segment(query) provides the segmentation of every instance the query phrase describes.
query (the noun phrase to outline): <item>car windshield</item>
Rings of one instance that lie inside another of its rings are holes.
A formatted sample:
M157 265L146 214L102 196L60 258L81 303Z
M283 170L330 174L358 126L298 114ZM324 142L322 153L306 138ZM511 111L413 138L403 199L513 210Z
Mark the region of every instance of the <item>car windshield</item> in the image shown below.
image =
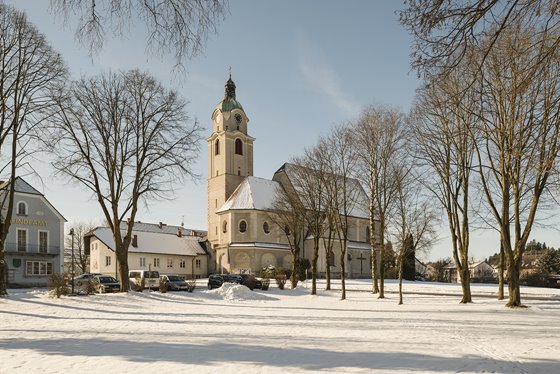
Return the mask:
M98 277L100 282L103 283L117 283L117 280L115 278L108 276L104 276L102 277Z
M167 277L169 281L177 282L178 281L183 281L183 279L181 277L177 276L172 276L172 275Z
M159 272L155 271L146 271L145 274L145 278L159 278Z

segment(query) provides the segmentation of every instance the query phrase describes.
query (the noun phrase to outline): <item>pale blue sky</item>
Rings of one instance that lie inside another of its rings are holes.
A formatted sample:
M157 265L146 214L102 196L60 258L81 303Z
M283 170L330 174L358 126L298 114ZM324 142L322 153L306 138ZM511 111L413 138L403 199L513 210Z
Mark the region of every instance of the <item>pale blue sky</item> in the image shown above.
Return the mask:
M73 78L105 71L137 68L148 71L190 101L188 110L207 130L204 136L210 136L212 110L223 97L229 65L237 88L237 96L250 120L248 133L256 138L254 145L254 176L270 178L282 164L316 143L319 136L327 133L332 126L356 118L364 107L370 104L390 104L408 111L414 98L414 92L419 83L409 64L411 38L400 25L395 11L403 2L394 0L377 1L365 0L342 1L326 0L290 1L230 0L230 12L218 27L218 33L210 37L205 52L188 63L186 77L179 79L171 73L173 62L172 57L161 59L146 55L143 30L140 23L125 40L109 40L100 55L89 58L86 50L74 43L73 30L66 29L47 12L48 1L11 0L16 6L27 11L29 18L63 56L71 70ZM178 225L184 215L185 227L206 229L206 204L207 150L203 141L199 162L193 167L202 177L196 182L189 182L184 186L177 186L177 200L170 202L155 202L138 214L137 219L148 222L162 222ZM101 221L102 215L96 203L79 185L58 181L52 177L50 167L46 164L39 167L45 186L41 186L37 180L30 180L63 214L70 221ZM486 257L499 249L496 234L487 233L473 233L471 253L474 258ZM448 234L444 225L440 240L428 257L434 258L451 256ZM556 246L556 232L542 233L548 245Z

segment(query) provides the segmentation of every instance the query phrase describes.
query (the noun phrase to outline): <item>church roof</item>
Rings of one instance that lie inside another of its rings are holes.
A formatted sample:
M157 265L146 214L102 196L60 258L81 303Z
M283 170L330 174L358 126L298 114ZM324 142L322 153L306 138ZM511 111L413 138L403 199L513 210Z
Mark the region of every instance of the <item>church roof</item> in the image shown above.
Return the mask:
M150 253L176 255L191 256L204 255L206 253L201 245L198 237L194 236L178 236L174 234L142 231L137 231L133 229L132 234L137 236L137 247L129 245L129 252L134 253ZM115 247L113 236L109 227L98 227L92 231L90 235L96 237L110 249L114 251Z
M265 210L271 207L275 195L278 188L281 188L278 182L262 178L250 176L243 180L225 203L217 212L218 213L230 210Z

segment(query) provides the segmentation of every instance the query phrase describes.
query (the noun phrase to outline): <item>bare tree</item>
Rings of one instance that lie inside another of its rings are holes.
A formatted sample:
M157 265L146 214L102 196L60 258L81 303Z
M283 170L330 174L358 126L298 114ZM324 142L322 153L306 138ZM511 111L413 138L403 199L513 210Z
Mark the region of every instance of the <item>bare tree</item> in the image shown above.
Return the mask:
M74 233L73 238L70 236L66 236L65 241L64 261L65 265L65 269L69 269L74 261L75 270L80 273L84 273L88 271L90 262L89 253L89 249L84 247L84 240L83 242L84 235L93 230L97 225L91 222L88 223L84 222L74 222L71 226Z
M301 249L300 245L304 239L304 233L306 220L305 219L306 210L293 187L288 183L283 183L281 188L277 189L268 214L270 220L276 224L284 234L289 243L292 260L292 266L290 278L291 288L296 288L297 284L297 276L296 265Z
M399 153L404 153L405 134L403 124L404 115L398 109L380 106L369 106L362 114L354 127L353 136L357 146L358 170L358 176L367 188L367 193L369 200L370 233L375 233L371 242L372 292L379 293L379 298L384 298L384 266L383 262L386 238L390 212L395 203L395 198L398 188L397 174L401 167L398 161ZM377 272L377 239L379 243L380 259L379 278ZM378 286L378 277L380 285Z
M147 50L156 55L173 54L178 68L182 66L186 60L198 55L203 49L209 34L216 32L216 26L223 18L227 10L227 0L171 0L167 1L145 0L114 0L110 1L88 0L51 0L51 9L54 14L62 14L66 24L77 16L78 20L75 35L78 42L89 50L90 55L94 55L103 48L104 41L108 38L115 37L123 37L129 33L136 20L141 20L145 25L147 33Z
M413 262L417 252L426 251L434 244L437 239L437 234L434 225L437 221L437 218L434 206L422 193L422 185L419 181L417 175L412 174L413 163L411 161L408 166L404 166L396 177L397 182L396 209L391 221L398 248L397 257L399 292L399 305L403 304L403 295L402 291L403 287L403 274L405 265L414 267L415 263L405 263L412 256Z
M13 212L15 180L25 169L32 171L32 166L27 163L30 156L34 151L34 138L36 132L50 116L53 102L59 91L58 88L67 77L67 70L59 54L52 49L44 37L27 19L24 13L0 2L0 173L5 181L0 192L0 205L3 209L3 214L0 218L0 296L6 295L6 284L5 241L9 231Z
M476 92L470 84L471 77L468 62L464 61L461 71L457 70L428 83L420 90L413 116L414 136L416 143L419 161L433 172L434 177L426 186L444 209L447 215L452 245L453 256L461 281L463 295L461 303L472 302L470 287L469 258L469 212L470 186L472 182L472 170L474 166L475 144L473 129L478 119L477 114L479 102L476 97Z
M482 124L482 138L477 150L481 180L488 205L500 229L501 243L507 260L508 290L510 295L506 306L517 307L522 305L519 284L522 259L526 244L542 203L547 197L552 174L560 152L560 56L556 53L550 58L550 47L559 41L557 35L550 35L548 40L541 40L543 33L542 26L536 23L528 27L525 22L520 22L515 29L505 32L486 58L480 87L483 107ZM547 56L548 64L535 64L534 61L543 59L543 53Z
M480 67L496 43L515 27L520 22L537 23L543 26L536 31L535 39L543 41L550 35L558 34L560 30L560 3L556 0L520 0L504 2L496 0L457 1L453 0L405 0L406 8L399 12L401 22L410 32L414 38L412 57L412 66L425 73L446 71L447 72L456 68L474 45L478 45L480 40L488 40L485 44L480 46L479 52L482 57L478 67ZM546 49L539 59L532 62L536 64L546 63L559 47L560 38L552 43L546 43Z
M345 263L347 251L348 236L350 227L350 217L360 202L358 200L361 187L357 181L351 178L356 162L355 149L349 126L337 126L332 131L327 138L324 139L325 145L330 151L325 160L327 174L330 174L329 182L325 187L332 203L331 207L340 248L341 286L342 290L341 297L342 301L346 298L345 275L346 268Z
M105 218L113 234L122 290L127 291L129 287L128 276L128 249L131 242L131 233L139 205L153 199L165 199L172 195L174 183L183 181L185 176L194 177L192 165L198 154L200 128L197 123L190 123L186 111L186 102L179 98L175 92L167 90L149 75L136 70L86 79L73 83L66 100L59 102L61 112L56 121L53 135L55 159L53 165L57 172L70 178L90 190L102 209ZM120 231L122 221L127 221L126 230Z

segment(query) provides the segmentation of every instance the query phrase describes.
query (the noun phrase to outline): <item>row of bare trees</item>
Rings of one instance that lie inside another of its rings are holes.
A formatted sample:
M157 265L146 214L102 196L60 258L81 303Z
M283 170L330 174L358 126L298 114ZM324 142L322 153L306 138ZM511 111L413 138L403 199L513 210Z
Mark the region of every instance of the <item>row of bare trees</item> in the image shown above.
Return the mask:
M315 146L305 150L303 156L295 158L286 167L288 180L281 180L283 188L277 195L273 204L271 218L279 227L283 227L292 248L293 264L299 254L300 242L309 237L313 238L312 275L312 295L317 293L316 281L318 266L319 252L322 247L326 273L326 288L330 289L333 248L337 248L340 254L341 298L346 299L345 277L348 241L358 239L350 236L354 225L359 220L369 219L369 226L371 250L372 292L384 299L384 288L385 250L393 251L389 246L391 240L396 242L395 250L402 281L402 270L408 253L429 248L436 238L434 227L436 215L422 191L421 177L416 169L405 115L397 109L381 106L372 106L364 110L357 121L334 127L328 136L321 137ZM292 277L292 288L297 283ZM296 236L293 232L302 233Z
M519 284L522 256L531 231L548 202L554 199L552 189L555 185L559 152L560 121L559 60L558 47L560 40L559 3L555 1L525 0L506 3L480 0L472 2L427 2L407 1L409 7L401 13L401 21L415 37L414 65L425 79L414 110L413 121L421 157L438 178L429 186L446 210L453 244L453 255L463 283L463 302L471 302L468 275L469 229L474 218L499 232L501 242L501 267L499 297L503 298L503 271L507 271L509 297L507 307L522 306Z
M34 171L29 157L38 150L49 152L47 158L53 158L53 166L58 173L86 188L98 202L113 233L122 289L128 291L128 270L127 257L133 222L139 205L153 199L169 198L172 194L174 185L187 177L195 177L192 169L193 161L198 155L199 125L188 117L186 110L187 102L172 91L167 89L148 74L134 70L103 75L69 82L67 69L60 55L53 50L40 32L27 19L24 13L0 2L0 173L5 181L1 187L3 214L0 218L0 296L6 295L6 285L4 244L9 231L13 207L15 179L27 170ZM114 1L109 5L94 1L53 1L52 11L72 19L79 18L77 37L93 53L101 49L108 28L122 37L122 29L114 28L130 21L132 13L141 15L150 33L148 43L157 54L174 53L178 67L201 51L209 33L214 32L228 5L221 0L205 1L193 0L156 4L139 1ZM128 219L127 229L122 232L120 223Z

